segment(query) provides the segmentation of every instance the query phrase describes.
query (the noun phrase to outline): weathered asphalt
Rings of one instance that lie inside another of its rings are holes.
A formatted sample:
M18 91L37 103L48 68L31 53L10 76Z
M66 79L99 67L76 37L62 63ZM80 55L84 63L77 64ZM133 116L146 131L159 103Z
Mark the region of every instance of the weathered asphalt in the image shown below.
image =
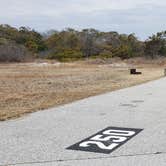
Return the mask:
M166 166L166 78L162 78L162 79L136 86L89 98L82 100L63 106L31 114L21 118L4 122L0 122L0 166L5 166L9 165L16 166L85 166L132 166ZM140 128L144 129L143 131L110 154L103 154L70 150L66 150L67 147L76 143L109 126L133 128Z

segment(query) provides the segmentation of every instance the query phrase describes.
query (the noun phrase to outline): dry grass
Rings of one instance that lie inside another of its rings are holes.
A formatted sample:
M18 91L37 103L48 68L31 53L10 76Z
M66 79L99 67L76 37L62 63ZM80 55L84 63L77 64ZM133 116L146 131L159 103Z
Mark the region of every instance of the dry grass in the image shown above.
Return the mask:
M158 66L158 65L154 67L146 65L142 66L142 63L140 70L144 73L138 76L130 75L129 74L128 66L124 63L121 65L117 64L111 65L107 65L91 64L83 62L76 63L62 64L58 65L54 64L46 65L48 64L25 63L17 64L0 64L0 120L4 120L12 118L20 117L22 115L36 111L63 104L87 97L118 89L123 88L141 83L152 80L162 77L163 73L163 68Z

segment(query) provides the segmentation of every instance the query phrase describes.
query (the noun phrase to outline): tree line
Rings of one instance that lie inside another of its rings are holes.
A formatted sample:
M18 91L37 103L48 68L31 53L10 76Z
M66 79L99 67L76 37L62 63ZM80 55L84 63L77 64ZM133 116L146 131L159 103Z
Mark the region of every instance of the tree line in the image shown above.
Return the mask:
M120 34L116 32L112 31L108 32L102 32L95 29L83 29L82 31L78 31L70 28L60 31L52 30L42 34L38 32L33 29L25 27L15 28L8 25L0 25L0 61L22 61L30 56L34 58L41 58L56 59L60 61L70 61L77 60L85 58L106 58L119 57L123 59L141 56L145 56L153 58L160 56L166 56L166 31L159 32L153 35L144 41L140 41L134 34Z

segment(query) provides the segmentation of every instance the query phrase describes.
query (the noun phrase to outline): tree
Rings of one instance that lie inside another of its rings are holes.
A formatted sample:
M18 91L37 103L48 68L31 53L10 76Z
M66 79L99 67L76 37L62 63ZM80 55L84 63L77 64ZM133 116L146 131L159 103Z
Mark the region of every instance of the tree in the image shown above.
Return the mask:
M19 62L27 60L29 58L29 54L27 50L24 46L19 45L13 42L11 42L9 43L1 44L0 47L0 61L3 62Z
M166 31L162 31L164 32L159 32L155 35L153 35L150 37L149 38L145 43L145 51L146 55L151 57L153 58L157 56L166 56Z
M130 46L126 45L121 45L120 47L116 48L113 52L114 58L116 56L121 58L124 59L131 58L132 56L132 50Z
M88 58L89 57L93 55L97 55L99 52L96 42L95 42L97 38L99 35L99 31L98 31L94 29L85 29L81 32L80 36L82 45L81 48L82 51L84 56Z
M3 44L12 42L17 45L26 47L29 51L38 57L43 57L56 58L61 60L69 58L70 59L74 59L96 57L105 58L109 58L117 56L123 58L127 58L144 55L144 49L148 55L155 54L159 54L165 57L166 53L166 46L165 42L166 34L165 32L160 32L155 35L151 38L145 43L138 40L135 34L125 35L127 34L120 34L116 32L112 31L108 32L101 32L97 30L93 29L83 29L82 31L78 31L71 28L68 28L61 31L52 30L45 33L43 35L32 29L28 27L20 27L19 29L12 27L8 25L0 25L0 45Z

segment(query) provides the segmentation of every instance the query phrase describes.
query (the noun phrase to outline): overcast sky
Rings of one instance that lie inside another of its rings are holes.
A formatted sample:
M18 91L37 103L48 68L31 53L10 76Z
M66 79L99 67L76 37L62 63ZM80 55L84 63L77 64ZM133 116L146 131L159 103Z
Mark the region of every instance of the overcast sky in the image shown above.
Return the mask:
M103 31L117 31L120 33L135 33L139 38L144 39L153 33L159 31L166 30L166 0L0 0L0 24L9 24L16 27L23 26L28 26L36 29L41 32L52 29L60 30L69 27L78 29L89 28L94 28Z

